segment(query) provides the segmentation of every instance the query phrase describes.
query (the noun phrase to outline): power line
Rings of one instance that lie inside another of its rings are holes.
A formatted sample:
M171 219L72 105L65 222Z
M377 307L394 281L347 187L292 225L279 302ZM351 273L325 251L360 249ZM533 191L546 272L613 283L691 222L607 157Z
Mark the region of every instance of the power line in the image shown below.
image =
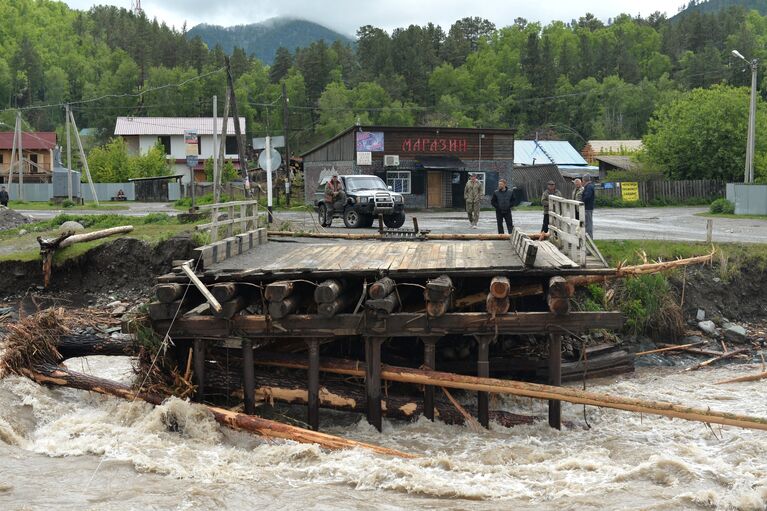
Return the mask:
M105 99L117 99L124 98L141 97L146 94L160 90L173 87L177 88L197 80L207 77L225 70L225 66L204 74L193 77L178 83L170 84L166 84L141 91L136 93L108 94L93 98L82 100L41 105L33 105L25 107L11 108L1 109L0 113L11 111L29 111L46 109L51 108L64 108L67 104L72 105L81 105L101 101Z

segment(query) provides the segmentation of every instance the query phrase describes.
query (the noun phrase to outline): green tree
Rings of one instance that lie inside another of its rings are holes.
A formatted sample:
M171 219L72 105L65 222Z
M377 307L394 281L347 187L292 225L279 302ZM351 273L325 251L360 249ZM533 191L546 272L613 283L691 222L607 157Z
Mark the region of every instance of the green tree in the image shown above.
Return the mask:
M123 138L119 137L111 138L108 143L102 146L93 148L88 155L88 163L92 178L96 182L113 182L111 183L123 182L132 177L132 162L128 155L127 148Z
M240 178L241 176L230 160L226 160L224 163L221 181L223 184ZM205 161L204 168L206 179L206 181L211 182L213 181L213 159L210 158Z
M153 177L171 175L170 167L165 155L164 147L158 143L145 154L131 159L131 177Z
M658 109L649 123L649 133L643 138L648 160L661 169L670 177L678 179L719 179L731 181L742 181L744 177L744 167L749 96L749 89L719 85L708 89L697 89L683 94L676 100ZM764 138L758 136L767 126L767 114L764 103L761 99L757 109L755 174L763 179L767 174Z
M287 75L288 72L293 64L293 58L289 50L284 47L279 47L276 51L274 62L269 69L269 78L272 83L277 83L281 81L283 77Z

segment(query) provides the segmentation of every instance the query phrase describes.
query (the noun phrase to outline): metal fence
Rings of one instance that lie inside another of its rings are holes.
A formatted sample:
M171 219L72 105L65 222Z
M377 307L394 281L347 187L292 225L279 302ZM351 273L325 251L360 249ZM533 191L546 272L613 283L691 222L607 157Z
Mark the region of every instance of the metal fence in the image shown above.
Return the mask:
M767 185L734 183L728 183L726 187L726 199L735 204L735 214L767 215Z
M95 183L94 186L99 202L105 202L110 201L112 197L116 197L118 190L122 190L128 200L135 200L135 187L133 182L126 183ZM23 197L25 201L34 202L48 202L53 196L53 185L49 183L22 184ZM168 183L168 201L174 201L182 197L179 183ZM18 200L20 196L19 184L15 183L3 185L7 188L11 200ZM82 183L81 190L83 198L86 202L93 202L93 196L89 185Z

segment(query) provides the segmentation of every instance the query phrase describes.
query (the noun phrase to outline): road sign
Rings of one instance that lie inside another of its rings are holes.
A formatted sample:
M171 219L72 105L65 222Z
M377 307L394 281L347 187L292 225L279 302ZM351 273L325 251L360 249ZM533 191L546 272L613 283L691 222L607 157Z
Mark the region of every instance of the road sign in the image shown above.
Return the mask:
M188 167L193 168L191 167L196 167L198 164L199 158L198 160L198 155L194 154L195 155L187 155L186 158L186 163Z
M624 202L638 202L640 199L639 195L638 182L621 182L621 197Z
M281 165L282 161L280 153L276 150L272 148L271 155L271 169L274 170L278 168ZM262 150L260 154L258 160L259 166L263 169L267 170L267 154L266 150Z
M259 137L257 138L253 138L252 141L253 149L256 150L266 149L266 137ZM271 147L274 148L285 147L285 136L276 136L271 138Z

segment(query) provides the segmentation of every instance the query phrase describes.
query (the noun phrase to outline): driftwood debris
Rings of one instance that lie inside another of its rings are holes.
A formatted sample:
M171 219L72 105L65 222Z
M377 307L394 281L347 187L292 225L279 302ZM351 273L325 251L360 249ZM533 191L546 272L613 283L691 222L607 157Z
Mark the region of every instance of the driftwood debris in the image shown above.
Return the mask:
M715 362L730 358L751 351L747 348L741 348L723 353L698 364L686 368L685 371L689 371L696 370L709 365Z
M635 353L635 356L642 356L652 354L674 351L683 351L688 348L693 348L705 344L704 340L699 342L691 343L680 345L665 345L664 347L656 349L639 352Z
M727 380L724 380L716 382L717 385L721 384L725 384L745 382L758 381L767 378L767 372L763 372L756 374L743 376Z
M416 456L392 449L350 440L281 423L212 406L202 405L211 413L217 422L233 429L247 431L268 438L275 438L319 445L324 448L336 450L354 448L363 448L379 454L409 459ZM63 367L50 364L40 364L30 368L22 368L20 373L39 383L63 386L85 390L132 400L138 398L155 405L161 405L167 397L155 393L147 392L136 392L128 386L121 383L76 372Z
M55 238L46 239L41 237L36 237L40 247L40 252L44 277L44 287L48 288L51 278L53 257L56 250L68 247L77 243L96 240L114 235L127 233L133 231L133 226L120 226L76 235L71 232L65 232Z
M382 364L381 378L385 380L424 385L430 385L474 391L515 395L545 400L556 400L599 407L610 408L639 413L650 414L701 422L734 426L749 429L767 430L767 418L755 417L731 413L727 413L658 401L650 401L590 392L567 387L562 387L499 379L474 377L434 371L391 366ZM323 359L320 369L322 371L359 377L365 374L362 363L342 360ZM255 363L261 365L306 369L307 365L304 360L285 356L260 354Z

